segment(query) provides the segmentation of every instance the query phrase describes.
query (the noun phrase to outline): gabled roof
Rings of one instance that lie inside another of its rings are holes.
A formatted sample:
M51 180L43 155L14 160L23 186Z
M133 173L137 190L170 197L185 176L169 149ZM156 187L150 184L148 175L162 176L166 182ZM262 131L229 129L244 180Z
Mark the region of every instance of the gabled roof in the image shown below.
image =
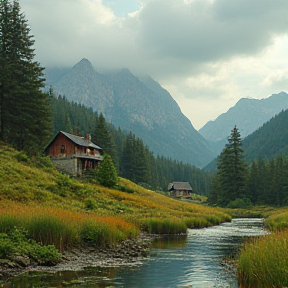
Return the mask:
M169 192L171 190L186 190L191 191L193 190L190 184L188 183L190 182L171 182L173 183L169 183L168 188Z
M61 131L58 132L58 133L46 148L47 149L53 142L57 137L60 134L62 134L74 143L80 146L85 147L94 148L99 150L103 150L103 149L92 142L91 141L81 137L65 132Z
M71 134L70 134L66 132L61 131L58 133L62 133L63 134L73 142L78 145L84 147L88 147L95 148L99 150L103 150L103 149L92 142L91 141L81 137Z

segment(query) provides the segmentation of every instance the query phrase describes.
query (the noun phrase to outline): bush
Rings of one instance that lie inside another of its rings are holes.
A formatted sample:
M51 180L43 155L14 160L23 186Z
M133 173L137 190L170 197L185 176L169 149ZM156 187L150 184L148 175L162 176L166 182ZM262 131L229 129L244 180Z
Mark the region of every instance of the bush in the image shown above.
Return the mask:
M117 184L118 182L118 177L117 172L112 160L111 156L107 154L105 154L103 158L103 160L98 169L96 173L96 178L100 185L102 185L106 187L111 188Z
M27 231L21 228L16 228L16 227L8 233L0 233L0 258L9 258L14 254L18 254L22 256L27 256L33 259L42 264L56 264L60 259L60 255L54 245L43 246L39 244L34 240L28 239L28 235Z
M252 203L250 199L248 198L244 198L242 199L238 198L233 201L230 201L228 205L227 204L227 208L235 209L238 208L246 209L252 206Z
M86 198L85 201L85 208L88 210L93 210L97 208L98 207L97 203L93 198L89 197L90 198Z
M28 162L30 162L30 158L22 151L18 152L16 155L15 153L15 158L20 162L30 163Z

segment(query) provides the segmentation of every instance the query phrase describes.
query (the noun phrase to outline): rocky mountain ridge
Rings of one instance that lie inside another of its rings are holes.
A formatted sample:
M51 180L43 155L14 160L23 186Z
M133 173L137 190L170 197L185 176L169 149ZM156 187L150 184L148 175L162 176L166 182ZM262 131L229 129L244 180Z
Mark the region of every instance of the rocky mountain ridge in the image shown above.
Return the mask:
M54 90L58 94L64 95L68 100L83 104L104 115L107 121L127 132L132 131L136 136L140 137L149 148L156 155L168 157L186 163L192 164L198 167L202 167L211 161L216 154L208 141L198 132L194 128L188 118L184 115L176 102L169 93L150 77L137 77L131 73L128 69L124 69L102 73L97 72L92 65L87 59L83 59L71 69L46 69L46 87L52 85Z
M235 106L230 108L227 112L220 115L213 121L207 122L199 131L202 135L204 137L208 140L216 142L218 141L222 142L226 140L234 126L236 125L241 135L242 139L252 133L277 114L288 108L288 94L284 92L272 95L271 96L262 100L243 98L238 101Z

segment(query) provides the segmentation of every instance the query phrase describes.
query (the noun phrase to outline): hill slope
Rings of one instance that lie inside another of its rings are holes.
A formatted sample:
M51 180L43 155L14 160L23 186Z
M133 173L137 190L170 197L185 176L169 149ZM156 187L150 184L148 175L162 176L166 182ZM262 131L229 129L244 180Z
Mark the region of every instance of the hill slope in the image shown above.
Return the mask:
M249 162L257 158L265 158L270 159L281 153L287 155L288 153L288 110L286 110L281 112L267 122L265 124L243 140L243 148L246 154L245 159Z
M287 127L288 119L288 110L286 110L281 112L275 116L247 137L243 139L242 143L245 154L245 159L249 164L255 159L259 158L266 159L271 159L281 153L281 154L288 155L288 125ZM211 171L216 170L217 159L215 159L204 168L205 171Z
M127 221L139 227L151 218L160 220L183 221L190 220L194 217L195 222L191 221L187 226L201 226L212 225L229 219L229 216L216 209L177 200L164 196L150 190L145 189L125 179L121 179L118 188L119 190L106 188L96 184L94 179L72 179L67 176L62 174L55 169L47 157L41 159L35 162L29 159L26 155L0 143L0 222L2 215L10 214L27 217L34 211L41 214L44 210L48 213L58 211L53 216L61 217L61 213L69 216L65 221L73 221L73 217L80 216L85 219L96 215L114 217ZM70 211L70 214L64 211Z
M137 78L127 69L101 74L95 71L88 59L84 59L71 69L46 69L47 81L47 86L52 85L56 92L66 96L68 100L80 103L92 108L99 113L102 112L108 122L112 122L116 128L120 126L122 130L131 131L137 136L141 138L148 147L157 155L168 157L175 159L201 167L208 163L216 155L209 143L201 134L196 131L189 120L183 114L178 105L168 92L150 77Z
M206 139L213 141L222 141L228 137L232 128L236 125L241 135L242 139L249 135L262 125L269 120L276 114L283 110L288 108L288 94L284 92L280 92L282 93L272 95L268 98L259 100L255 99L250 99L244 98L240 99L234 107L230 108L227 112L222 114L214 121L210 121L202 127L199 131Z

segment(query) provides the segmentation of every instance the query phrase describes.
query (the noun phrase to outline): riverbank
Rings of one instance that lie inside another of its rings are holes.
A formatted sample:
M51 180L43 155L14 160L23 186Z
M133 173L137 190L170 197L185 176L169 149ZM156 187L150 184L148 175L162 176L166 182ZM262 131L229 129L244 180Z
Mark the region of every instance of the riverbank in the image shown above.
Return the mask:
M264 237L259 237L253 238L246 242L242 249L241 249L238 261L238 277L241 287L265 287L269 288L278 287L287 287L288 283L288 229L288 212L287 208L281 208L267 218L265 222L267 228L272 232Z
M159 235L154 235L141 233L138 237L131 239L127 239L116 245L108 246L105 248L99 248L88 246L75 247L68 251L62 252L60 262L52 266L45 266L39 265L35 262L30 262L22 258L17 260L5 259L0 259L0 279L6 279L10 277L14 277L22 273L25 273L31 271L40 271L51 272L51 273L59 271L78 271L83 269L86 267L110 267L129 266L138 265L149 258L151 243Z

